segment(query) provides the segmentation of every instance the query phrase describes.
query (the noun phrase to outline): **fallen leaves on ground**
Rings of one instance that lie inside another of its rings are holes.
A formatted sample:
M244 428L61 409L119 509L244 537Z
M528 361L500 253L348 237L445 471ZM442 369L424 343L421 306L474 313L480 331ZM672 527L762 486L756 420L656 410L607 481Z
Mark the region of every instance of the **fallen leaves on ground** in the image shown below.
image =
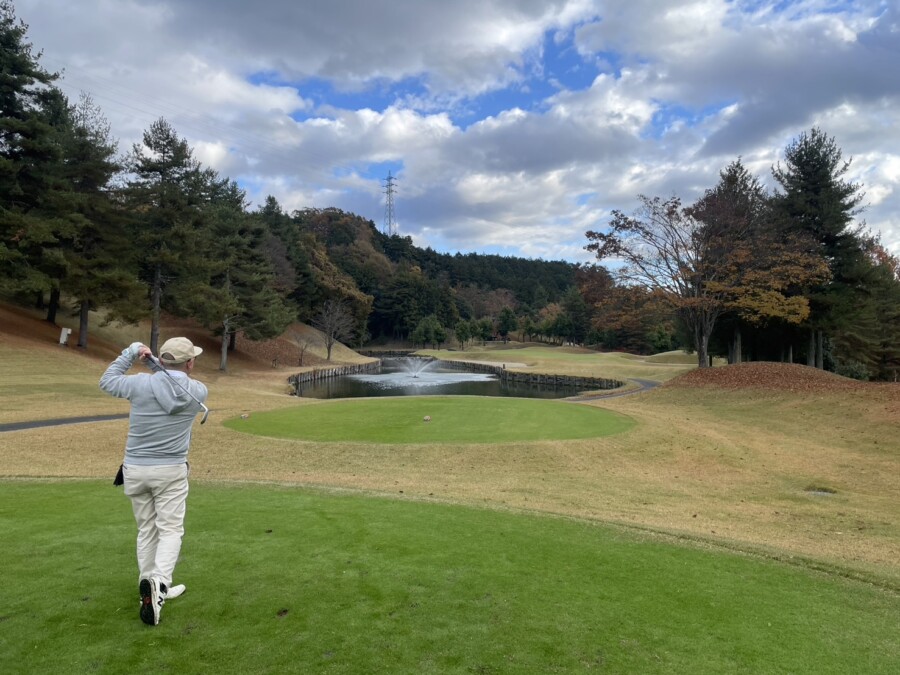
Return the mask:
M825 393L873 391L885 394L889 397L900 396L900 383L874 383L862 382L804 365L768 362L753 362L712 368L696 369L671 380L663 386L678 387L705 387L731 389L755 389L785 391L800 393Z

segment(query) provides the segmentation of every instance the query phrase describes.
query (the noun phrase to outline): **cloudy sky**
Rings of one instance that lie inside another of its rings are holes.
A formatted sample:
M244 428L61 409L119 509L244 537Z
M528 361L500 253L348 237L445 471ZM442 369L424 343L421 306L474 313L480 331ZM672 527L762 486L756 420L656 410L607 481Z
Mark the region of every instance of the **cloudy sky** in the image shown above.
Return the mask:
M73 101L87 91L106 115L124 153L153 121L164 116L191 144L198 160L242 184L255 206L273 194L286 210L333 206L362 215L384 227L386 177L396 176L395 213L400 233L439 251L487 252L553 260L587 261L585 230L602 228L612 209L634 210L638 194L693 200L716 182L720 169L738 157L769 186L772 168L792 139L815 124L834 137L851 164L851 178L865 186L867 209L862 217L894 253L900 254L900 13L894 0L305 0L13 0L46 69L64 71L60 85Z

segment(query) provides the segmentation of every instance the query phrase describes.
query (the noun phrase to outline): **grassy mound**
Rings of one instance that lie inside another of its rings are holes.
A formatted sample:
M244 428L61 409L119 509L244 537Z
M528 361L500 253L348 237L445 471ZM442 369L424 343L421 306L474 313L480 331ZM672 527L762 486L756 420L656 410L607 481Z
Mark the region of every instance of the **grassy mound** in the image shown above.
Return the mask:
M507 398L461 397L398 397L387 399L363 399L332 401L254 414L247 418L235 418L226 422L227 427L244 432L272 437L328 442L352 441L378 443L498 443L522 441L594 438L627 431L635 424L630 418L600 408L555 401Z
M856 391L874 386L879 387L885 385L864 383L804 365L768 362L751 362L720 367L693 370L668 382L666 386L687 387L714 387L730 389L743 389L750 388L796 392L794 393Z

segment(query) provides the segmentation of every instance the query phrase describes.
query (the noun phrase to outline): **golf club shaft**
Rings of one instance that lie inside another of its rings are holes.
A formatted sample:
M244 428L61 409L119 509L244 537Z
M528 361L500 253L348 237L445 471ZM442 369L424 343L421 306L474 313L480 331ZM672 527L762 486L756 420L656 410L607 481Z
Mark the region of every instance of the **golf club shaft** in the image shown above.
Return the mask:
M205 423L207 417L209 413L208 407L194 395L173 376L169 372L158 358L150 354L146 358L168 376L170 380L180 388L191 398L200 405L204 413L201 424Z

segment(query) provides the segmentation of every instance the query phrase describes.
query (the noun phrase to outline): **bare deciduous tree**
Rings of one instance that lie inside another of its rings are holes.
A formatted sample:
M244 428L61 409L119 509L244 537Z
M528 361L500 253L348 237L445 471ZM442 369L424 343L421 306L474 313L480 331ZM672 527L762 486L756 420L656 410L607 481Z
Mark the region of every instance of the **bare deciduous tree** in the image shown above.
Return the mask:
M317 336L309 334L304 334L297 331L291 331L290 335L292 340L298 349L298 366L302 367L305 353L309 348L316 345L320 342Z
M323 304L322 308L312 321L312 325L323 333L327 355L326 360L330 361L333 347L336 342L344 342L352 338L356 327L356 320L346 304L339 300L328 300Z

